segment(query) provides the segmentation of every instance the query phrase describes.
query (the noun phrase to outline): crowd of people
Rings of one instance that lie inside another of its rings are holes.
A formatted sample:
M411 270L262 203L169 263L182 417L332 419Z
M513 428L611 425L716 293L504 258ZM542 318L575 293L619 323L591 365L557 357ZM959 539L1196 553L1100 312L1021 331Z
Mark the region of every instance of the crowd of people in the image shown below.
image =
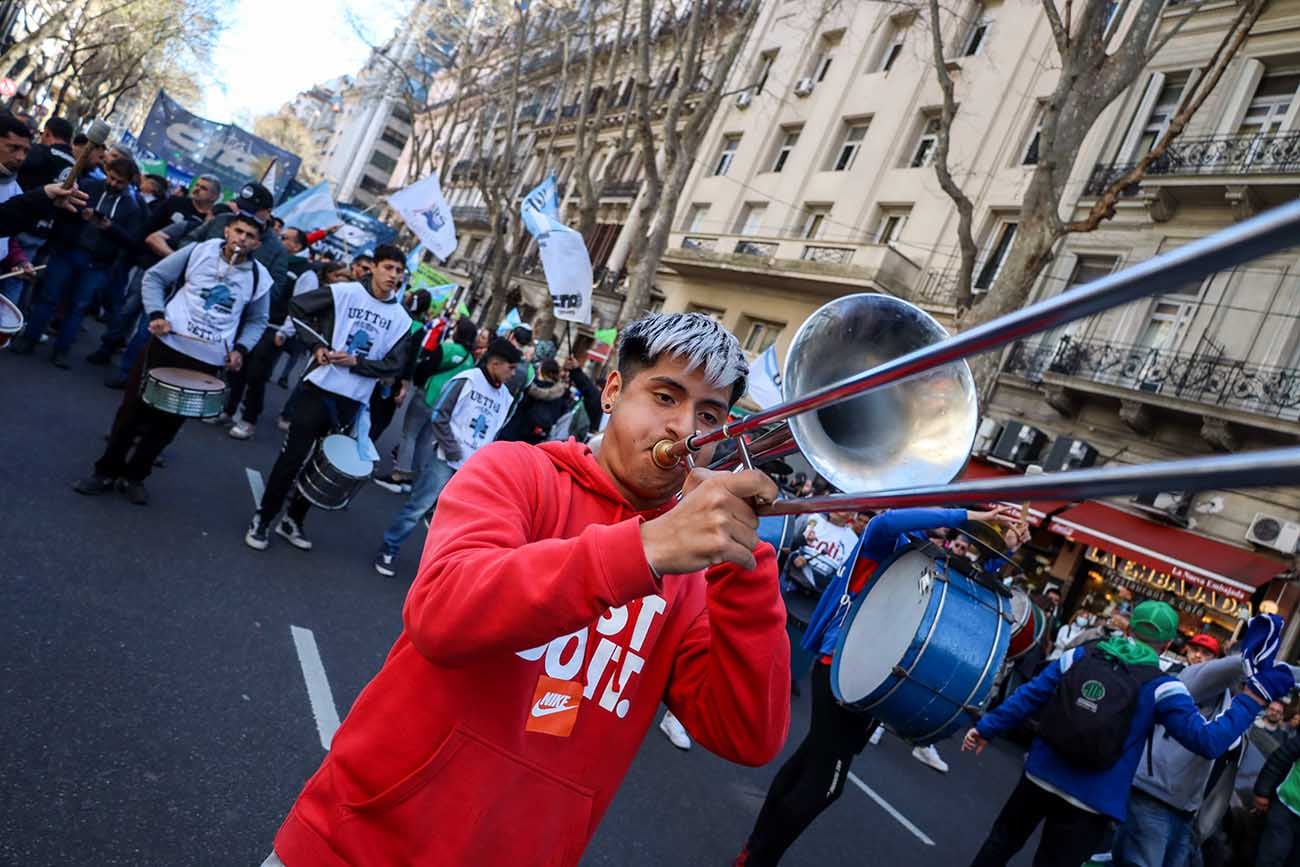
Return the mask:
M653 445L723 425L746 390L747 360L734 336L702 314L654 314L622 328L615 370L595 382L579 357L560 359L525 326L492 330L410 286L406 251L386 244L344 263L312 252L322 235L277 222L271 192L252 180L232 192L208 175L179 190L140 169L127 148L98 146L55 117L36 136L18 119L0 116L0 231L8 235L1 293L27 317L8 354L47 356L65 370L87 314L106 326L85 364L108 368L105 385L123 391L102 455L73 489L88 497L120 491L132 505L149 505L145 483L188 418L203 415L241 442L258 436L270 382L291 390L273 432L283 442L243 541L262 552L275 537L304 552L314 547L305 525L313 506L328 508L302 481L330 437L346 436L371 482L403 498L376 547L374 570L395 577L397 552L423 522L430 527L396 644L343 723L319 772L308 781L276 837L266 865L410 864L575 865L654 721L683 750L694 740L728 760L761 766L779 755L802 677L810 681L811 727L774 777L736 867L772 866L841 794L855 756L880 739L884 722L836 701L830 676L852 601L869 593L882 564L909 546L928 546L993 585L1023 584L1015 553L1031 539L1024 517L1011 507L827 512L784 524L767 545L753 503L829 492L819 477L659 468ZM1300 712L1284 719L1295 676L1278 660L1281 618L1260 614L1228 650L1210 635L1180 635L1177 612L1155 599L1066 618L1059 586L1034 595L1049 624L1042 641L1003 672L997 702L964 735L965 752L1034 726L1024 771L971 864L1006 864L1042 825L1034 865L1300 864ZM791 671L787 599L809 603L799 640L812 669ZM940 773L949 770L934 741L911 744L914 758ZM216 401L211 412L182 412L167 400ZM972 523L998 528L998 548L971 533ZM385 459L376 446L396 421L397 443Z

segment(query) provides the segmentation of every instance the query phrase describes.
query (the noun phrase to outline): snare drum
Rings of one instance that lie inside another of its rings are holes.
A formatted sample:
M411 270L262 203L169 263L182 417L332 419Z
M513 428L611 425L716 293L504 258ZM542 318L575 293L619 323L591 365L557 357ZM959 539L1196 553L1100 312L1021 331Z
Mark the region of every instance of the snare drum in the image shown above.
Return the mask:
M203 372L181 368L157 367L146 371L143 382L141 396L144 403L166 413L189 418L209 418L217 416L223 411L226 395L226 385L221 379Z
M14 303L0 294L0 347L6 345L11 339L22 331L25 325L25 321L22 312Z
M987 702L1007 650L1012 624L1011 599L934 556L939 550L929 545L907 546L880 565L870 584L854 603L841 630L832 663L831 682L836 699L850 708L870 713L903 738L919 745L931 744L974 722Z
M313 455L306 463L296 481L297 491L311 504L325 510L340 510L346 507L369 478L373 470L373 462L360 458L357 439L340 434L333 434L319 441Z
M1011 636L1008 647L1007 661L1019 659L1041 640L1046 629L1047 619L1041 608L1034 603L1027 592L1020 588L1013 588L1011 602L1013 619Z

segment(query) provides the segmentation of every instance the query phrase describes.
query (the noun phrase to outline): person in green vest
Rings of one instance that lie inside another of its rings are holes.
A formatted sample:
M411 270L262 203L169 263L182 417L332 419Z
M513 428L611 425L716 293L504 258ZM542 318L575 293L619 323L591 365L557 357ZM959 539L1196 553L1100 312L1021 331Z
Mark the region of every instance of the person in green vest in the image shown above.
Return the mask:
M1256 867L1286 867L1300 863L1300 735L1296 735L1272 752L1258 775L1254 788L1255 809L1259 812L1266 812L1266 823L1259 842Z
M416 469L412 466L417 447L418 433L428 420L443 388L456 375L472 368L475 362L473 349L478 332L477 326L467 317L458 320L453 327L452 339L439 342L434 349L424 351L416 366L415 379L417 386L423 381L422 394L413 394L403 421L402 437L399 444L393 470L388 476L372 478L376 484L395 493L409 492Z

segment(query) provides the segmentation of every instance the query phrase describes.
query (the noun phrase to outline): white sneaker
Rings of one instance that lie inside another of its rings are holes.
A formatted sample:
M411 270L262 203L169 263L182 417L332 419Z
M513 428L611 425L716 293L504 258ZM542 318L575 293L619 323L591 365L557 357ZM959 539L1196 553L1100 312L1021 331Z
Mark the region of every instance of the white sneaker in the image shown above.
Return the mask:
M286 516L280 520L275 529L276 534L287 540L292 545L299 550L310 551L314 545L303 533L300 527L293 519Z
M223 411L216 416L208 417L201 419L203 423L215 426L225 425L233 422L233 416Z
M241 420L230 428L228 432L230 437L240 440L247 440L253 437L255 429L254 425L246 421Z
M874 746L879 744L883 737L884 731L884 725L878 725L872 733L869 739L869 743Z
M670 711L665 713L659 725L660 729L674 746L682 750L690 750L692 742L686 730Z
M949 769L948 765L939 755L934 745L930 745L925 747L916 747L911 751L914 758L941 773L947 773Z

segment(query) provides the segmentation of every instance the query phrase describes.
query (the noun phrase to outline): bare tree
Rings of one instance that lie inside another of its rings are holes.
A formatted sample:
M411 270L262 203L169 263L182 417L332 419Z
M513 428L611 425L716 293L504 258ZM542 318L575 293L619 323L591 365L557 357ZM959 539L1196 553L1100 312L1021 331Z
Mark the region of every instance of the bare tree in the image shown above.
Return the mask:
M977 255L971 222L972 205L952 176L948 156L955 106L952 80L944 58L943 20L937 0L928 0L933 63L944 97L934 165L940 184L959 209L960 266L957 303L963 326L979 324L1022 306L1043 268L1050 262L1056 244L1069 233L1092 231L1115 214L1115 206L1123 190L1143 178L1151 164L1161 156L1220 81L1227 66L1266 7L1269 0L1246 0L1239 4L1204 75L1185 90L1173 120L1151 151L1105 189L1084 219L1068 221L1062 217L1066 187L1085 139L1105 109L1135 82L1160 51L1195 14L1201 3L1194 3L1176 23L1159 32L1166 0L1098 0L1066 1L1062 11L1054 0L1041 0L1060 65L1059 79L1042 110L1038 161L1022 200L1015 237L987 294L975 297L972 278ZM987 355L972 359L972 367L982 387L992 382L997 360ZM1120 25L1127 21L1127 30L1120 34Z

